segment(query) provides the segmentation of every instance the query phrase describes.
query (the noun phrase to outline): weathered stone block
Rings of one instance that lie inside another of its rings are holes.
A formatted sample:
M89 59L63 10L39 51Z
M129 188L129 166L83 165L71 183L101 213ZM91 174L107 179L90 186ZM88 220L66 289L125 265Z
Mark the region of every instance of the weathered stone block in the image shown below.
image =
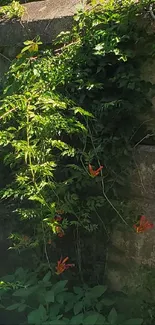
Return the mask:
M132 195L136 196L137 197L143 197L150 200L155 198L155 146L148 146L144 145L146 146L139 146L135 151L133 154L134 157L135 167L131 175L131 183Z
M43 1L39 1L30 3L24 5L25 9L25 14L21 21L6 21L0 20L0 41L1 47L22 46L24 41L28 39L34 39L38 35L40 36L41 40L44 44L50 44L61 31L65 31L70 29L72 25L73 21L73 16L76 11L76 6L79 2L79 0L57 0L59 1L51 0L47 0Z
M134 228L125 226L114 230L111 239L111 245L109 249L107 268L107 275L109 282L113 289L129 291L140 290L147 281L147 274L146 269L149 270L155 269L155 226L154 228L142 233L136 233ZM141 146L134 152L135 162L135 169L131 175L131 180L132 196L130 204L132 204L135 209L135 220L137 215L145 215L149 221L155 223L155 146Z

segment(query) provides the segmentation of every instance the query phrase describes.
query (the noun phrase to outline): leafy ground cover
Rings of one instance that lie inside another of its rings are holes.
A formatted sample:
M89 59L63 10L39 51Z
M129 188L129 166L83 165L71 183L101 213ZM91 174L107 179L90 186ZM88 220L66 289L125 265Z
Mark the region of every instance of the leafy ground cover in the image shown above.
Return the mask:
M16 1L12 1L10 4L2 6L1 8L0 6L0 17L4 19L17 19L21 18L24 13L24 8L20 3Z

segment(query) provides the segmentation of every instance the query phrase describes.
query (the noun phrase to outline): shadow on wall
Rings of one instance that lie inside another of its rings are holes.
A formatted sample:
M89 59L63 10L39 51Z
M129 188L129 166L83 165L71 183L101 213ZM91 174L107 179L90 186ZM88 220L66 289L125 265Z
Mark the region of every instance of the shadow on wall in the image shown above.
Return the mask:
M8 70L11 63L15 58L16 56L20 51L21 50L17 47L18 48L8 47L3 47L5 48L0 48L0 93L2 90L2 85L5 75L5 74Z

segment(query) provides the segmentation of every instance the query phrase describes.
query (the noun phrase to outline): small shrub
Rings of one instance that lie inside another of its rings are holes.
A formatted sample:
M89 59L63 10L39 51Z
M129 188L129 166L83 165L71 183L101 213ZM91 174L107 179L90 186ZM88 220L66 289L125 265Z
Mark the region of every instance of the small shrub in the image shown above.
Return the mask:
M9 5L5 5L7 6L0 7L0 17L4 18L5 19L21 18L23 15L25 11L23 6L17 1L11 1L13 2Z
M16 271L14 275L10 276L6 277L0 282L1 302L1 308L5 308L9 311L17 310L19 312L24 312L26 316L26 324L39 325L53 325L57 324L62 325L91 325L89 324L96 325L104 324L111 325L142 325L143 320L139 318L131 319L126 320L125 315L118 314L114 306L114 302L107 297L107 286L103 285L97 285L93 287L89 287L85 285L81 287L76 286L70 291L67 289L67 280L53 281L52 280L50 271L41 279L38 278L36 273L32 273L24 270L21 268ZM7 296L12 296L12 304L6 307Z

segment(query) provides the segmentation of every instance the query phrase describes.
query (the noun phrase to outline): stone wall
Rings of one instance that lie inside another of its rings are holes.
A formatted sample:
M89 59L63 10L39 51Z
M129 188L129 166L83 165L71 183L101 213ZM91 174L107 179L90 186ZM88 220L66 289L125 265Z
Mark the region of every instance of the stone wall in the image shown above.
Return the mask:
M52 42L60 32L69 30L71 28L73 21L73 15L76 11L77 6L80 0L45 0L43 1L38 1L30 3L24 4L25 9L25 13L21 21L4 21L0 20L0 80L2 80L4 75L7 71L9 67L10 63L16 56L19 52L22 47L25 40L30 40L34 39L38 34L43 44L51 44Z
M111 243L109 247L107 269L107 277L109 281L109 285L116 290L123 290L126 292L134 292L138 290L144 289L144 286L149 288L152 291L150 278L148 278L152 273L155 280L155 146L143 145L139 145L133 153L134 162L135 166L130 176L130 180L131 190L129 202L130 208L132 206L135 213L135 217L138 215L145 215L150 221L154 223L154 228L147 232L139 234L135 233L134 229L130 229L130 227L124 227L124 229L115 229L112 234ZM144 63L141 73L141 78L154 84L155 84L155 59L144 62ZM152 119L148 119L146 114L147 126L154 124L154 116ZM155 97L150 94L148 94L152 101L154 111L155 109ZM148 144L152 135L152 134L148 138Z
M114 230L111 240L111 244L109 248L107 270L107 274L109 281L109 283L113 289L118 290L130 291L141 290L149 281L147 274L154 271L155 276L155 228L142 233L136 233L130 226ZM155 146L139 146L134 154L135 168L131 175L131 189L132 187L130 203L132 205L135 212L135 217L138 215L145 215L149 221L155 223Z

